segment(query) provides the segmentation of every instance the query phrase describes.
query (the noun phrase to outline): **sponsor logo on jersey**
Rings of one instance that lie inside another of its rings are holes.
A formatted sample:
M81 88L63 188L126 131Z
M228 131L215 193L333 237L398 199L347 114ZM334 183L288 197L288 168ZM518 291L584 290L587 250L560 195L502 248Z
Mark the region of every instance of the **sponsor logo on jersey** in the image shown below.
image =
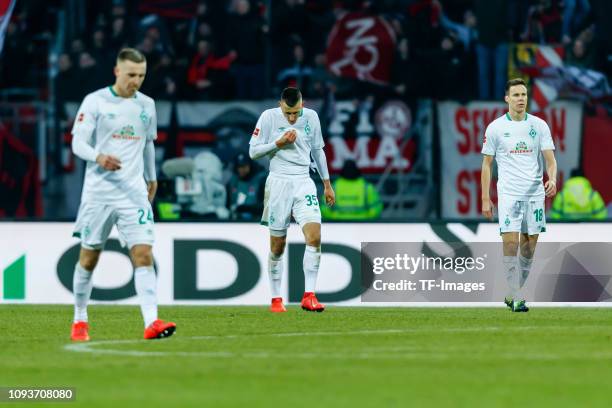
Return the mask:
M503 136L506 137L510 137L510 133L508 132L504 132Z
M83 122L84 118L84 113L80 113L78 117L77 122Z
M260 130L259 128L255 128L255 129L252 134L253 137L257 137L259 134Z
M119 133L115 133L111 136L115 139L128 140L139 140L143 137L135 135L135 131L133 126L131 125L126 125L128 126L124 126L120 129Z
M510 150L511 155L512 154L528 154L534 152L532 151L534 150L529 148L526 142L522 141L521 141L516 144L516 145L514 150Z

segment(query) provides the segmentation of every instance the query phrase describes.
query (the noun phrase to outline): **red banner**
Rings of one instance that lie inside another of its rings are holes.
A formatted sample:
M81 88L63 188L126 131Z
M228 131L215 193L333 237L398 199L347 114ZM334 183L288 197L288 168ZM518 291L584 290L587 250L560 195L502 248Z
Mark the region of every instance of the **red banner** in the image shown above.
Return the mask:
M358 12L347 14L336 23L328 39L327 58L329 70L339 76L349 77L380 84L389 83L395 47L395 38L393 30L387 22L380 17Z

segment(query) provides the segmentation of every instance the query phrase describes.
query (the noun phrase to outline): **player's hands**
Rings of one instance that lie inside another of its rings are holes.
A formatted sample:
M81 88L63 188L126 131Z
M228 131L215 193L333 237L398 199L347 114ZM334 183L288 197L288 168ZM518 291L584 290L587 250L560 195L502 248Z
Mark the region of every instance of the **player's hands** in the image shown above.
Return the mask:
M335 203L335 193L328 179L324 183L324 195L326 203L329 206L333 206Z
M111 155L99 154L96 159L96 161L100 167L104 168L105 170L114 171L121 169L121 164L120 160L116 157Z
M148 198L149 202L151 202L152 203L156 193L158 185L157 181L148 181L147 184Z
M545 193L546 197L553 197L556 193L557 192L556 183L554 180L549 180L545 183L544 188L545 186Z
M493 205L490 199L491 198L483 198L482 201L482 213L487 219L492 220L493 220Z
M283 134L283 136L279 139L276 142L277 147L282 149L284 147L290 144L294 143L297 137L297 133L295 129L291 129Z

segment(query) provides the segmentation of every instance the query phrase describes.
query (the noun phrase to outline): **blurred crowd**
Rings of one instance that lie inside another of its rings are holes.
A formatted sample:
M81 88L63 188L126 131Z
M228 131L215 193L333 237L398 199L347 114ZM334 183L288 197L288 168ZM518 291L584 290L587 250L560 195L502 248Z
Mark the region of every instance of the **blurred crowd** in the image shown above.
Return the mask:
M400 96L466 100L500 98L507 75L508 46L512 41L560 45L566 48L565 57L568 63L600 71L611 77L611 1L599 0L297 0L166 1L161 9L158 1L103 0L86 3L84 30L69 30L57 62L56 94L63 100L78 101L88 92L112 83L115 54L123 46L134 46L146 54L148 61L148 77L141 90L155 98L170 100L243 100L276 97L278 90L288 85L300 86L309 98L321 98L332 92L341 97L360 93L385 92ZM327 41L336 21L349 11L381 16L392 28L396 46L389 83L382 86L331 75L326 59ZM41 45L37 50L34 38L52 40L55 20L45 15L66 5L60 0L47 2L33 1L17 2L17 9L8 27L0 70L1 88L36 86L45 88L47 58Z

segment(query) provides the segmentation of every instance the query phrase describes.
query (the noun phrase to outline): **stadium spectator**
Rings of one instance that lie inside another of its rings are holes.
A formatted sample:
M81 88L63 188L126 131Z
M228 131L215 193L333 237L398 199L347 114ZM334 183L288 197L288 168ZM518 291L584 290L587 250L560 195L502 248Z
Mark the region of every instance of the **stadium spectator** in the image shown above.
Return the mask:
M561 11L557 1L549 0L538 0L538 2L529 8L525 30L520 38L526 42L532 42L541 44L552 43L558 43L561 38Z
M172 100L176 99L178 88L176 77L176 68L172 66L172 59L170 55L166 54L162 54L158 62L153 66L148 68L147 74L148 78L147 81L142 88L144 93L147 94L156 99L168 100Z
M109 48L114 51L123 47L128 43L129 39L129 35L127 31L124 17L115 17L112 21L111 26L111 30L108 43L109 43Z
M64 106L65 102L74 101L78 101L82 96L79 87L75 87L75 83L78 83L78 74L73 64L69 54L65 53L59 56L58 61L58 74L55 80L56 100L56 108L58 113L62 119L67 119Z
M2 88L15 88L32 86L32 80L29 75L32 70L29 70L31 62L30 53L32 46L24 36L24 30L14 21L9 21L6 31L2 53L0 60L0 84Z
M589 0L563 0L564 7L562 17L562 42L565 44L569 44L581 27L586 17L589 13L591 9L589 2Z
M293 48L293 61L291 65L281 71L277 77L277 85L282 88L290 86L307 89L310 85L310 81L313 71L311 67L306 64L304 52L304 47L297 43Z
M263 210L264 194L264 188L266 175L257 164L253 162L247 154L241 153L236 156L234 163L234 173L229 181L227 190L228 206L232 219L247 220L254 220L259 218Z
M199 40L197 47L197 51L192 60L188 69L187 80L193 98L200 100L204 100L221 97L224 93L227 97L231 97L231 92L228 92L227 86L230 82L229 69L236 57L235 52L231 52L222 57L216 57L211 49L210 43L205 40Z
M78 63L77 74L79 86L80 97L94 90L106 86L111 83L112 71L102 71L89 52L85 51L79 54L78 59Z
M340 174L340 177L334 181L333 186L336 196L336 202L333 207L321 206L321 213L324 219L333 220L358 220L362 221L367 220L374 220L379 218L382 212L383 206L378 193L374 185L365 180L356 164L355 160L346 160Z
M226 30L227 48L235 53L236 59L232 69L236 85L236 99L260 99L265 95L264 88L264 36L268 29L259 15L251 11L251 3L247 0L234 0L231 15L227 18Z
M270 39L273 51L273 69L275 73L284 67L291 65L294 58L292 51L296 43L304 43L307 38L309 20L304 0L283 0L272 2L270 25Z
M310 78L310 86L308 94L315 98L326 98L331 93L335 92L336 84L336 78L328 71L326 64L326 55L322 53L315 55L314 64Z
M478 39L476 47L479 99L484 100L503 100L503 92L507 76L508 50L508 42L511 37L511 22L509 10L509 0L474 0L474 13L476 17L476 25L478 33Z
M456 23L452 21L443 13L441 16L441 25L458 40L462 43L465 50L470 50L477 39L476 22L476 18L472 10L466 10L464 14L463 24Z
M106 35L104 30L102 27L98 27L93 31L91 39L91 45L89 48L89 52L94 60L96 61L96 64L101 72L111 72L114 65L114 59L112 53L116 53L116 50L110 50L106 40Z
M585 177L580 169L576 169L572 171L571 176L564 184L562 189L555 198L550 213L550 218L558 220L584 221L591 220L601 220L607 218L607 208L599 192L594 190L589 180Z
M79 61L79 57L81 53L85 51L85 46L84 42L81 38L77 37L77 38L72 39L70 43L70 50L69 50L71 58L74 61Z
M577 37L570 45L566 50L565 61L566 65L570 65L575 66L582 68L587 68L592 69L594 62L594 56L591 49L590 44L585 43L585 41Z

